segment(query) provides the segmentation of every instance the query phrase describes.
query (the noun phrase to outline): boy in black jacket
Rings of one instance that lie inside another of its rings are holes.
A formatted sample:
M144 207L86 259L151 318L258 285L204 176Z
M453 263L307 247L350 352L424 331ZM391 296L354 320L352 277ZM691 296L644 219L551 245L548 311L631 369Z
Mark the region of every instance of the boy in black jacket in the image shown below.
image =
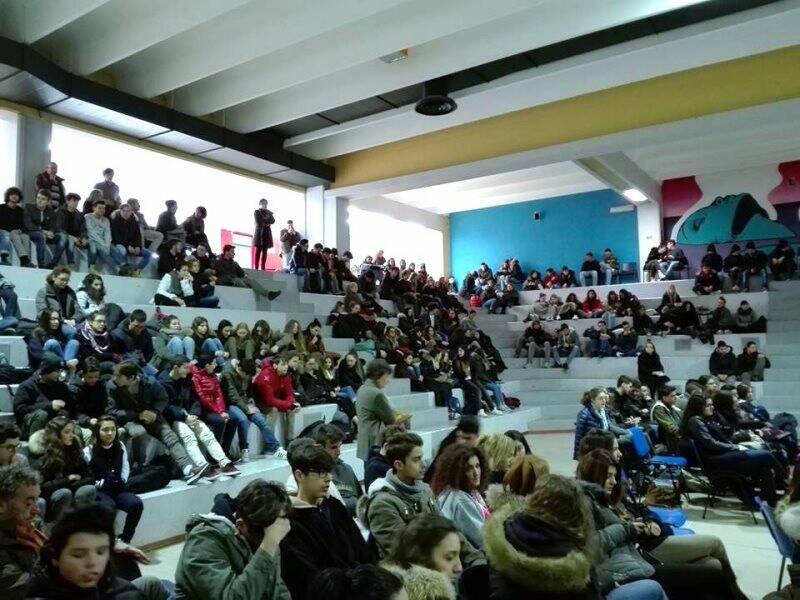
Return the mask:
M358 527L342 503L327 496L335 461L321 446L303 444L289 449L288 460L298 486L298 495L292 498L292 511L289 517L291 525L290 531L280 544L281 558L281 575L294 600L305 600L308 584L319 571L328 568L351 568L362 564L375 562L376 558L364 540Z
M45 427L49 420L59 415L68 415L74 405L74 399L67 385L61 381L62 372L66 369L64 361L55 355L46 353L38 370L29 378L21 383L14 394L13 405L14 414L25 438Z

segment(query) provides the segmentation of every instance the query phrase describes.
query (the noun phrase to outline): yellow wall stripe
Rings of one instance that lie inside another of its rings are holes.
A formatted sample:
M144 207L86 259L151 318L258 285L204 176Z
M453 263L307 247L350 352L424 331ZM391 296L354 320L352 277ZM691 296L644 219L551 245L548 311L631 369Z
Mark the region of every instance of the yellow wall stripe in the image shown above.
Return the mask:
M411 174L634 129L800 97L800 77L795 76L800 69L800 45L766 53L693 69L571 98L494 117L336 157L329 160L336 170L335 188Z

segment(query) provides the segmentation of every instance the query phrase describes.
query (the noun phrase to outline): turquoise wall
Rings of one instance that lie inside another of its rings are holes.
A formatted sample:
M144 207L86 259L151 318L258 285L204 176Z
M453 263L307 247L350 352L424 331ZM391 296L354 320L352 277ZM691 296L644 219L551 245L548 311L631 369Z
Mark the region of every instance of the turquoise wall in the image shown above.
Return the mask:
M565 264L578 271L586 251L592 251L598 257L606 247L610 247L622 262L641 262L638 251L637 232L637 217L635 211L613 214L608 211L611 207L629 204L619 194L609 189L450 214L451 257L453 274L460 284L467 272L477 269L481 262L486 262L494 271L506 258L517 257L525 273L537 268L544 276L544 270L551 266L558 270ZM533 221L534 210L542 213L542 221Z

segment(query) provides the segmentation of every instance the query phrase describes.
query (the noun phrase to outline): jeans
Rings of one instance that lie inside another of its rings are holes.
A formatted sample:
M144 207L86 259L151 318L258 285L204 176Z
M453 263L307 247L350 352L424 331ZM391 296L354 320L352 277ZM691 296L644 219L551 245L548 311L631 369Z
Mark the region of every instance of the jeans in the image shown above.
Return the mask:
M600 262L600 265L603 270L605 279L604 280L604 285L611 285L613 282L613 278L616 272L618 275L618 271L611 267L605 262Z
M488 312L493 313L496 308L498 302L498 298L490 298L483 303L483 305L487 310Z
M493 397L495 406L497 407L505 405L504 396L500 384L496 382L482 382L482 386L486 389L490 391Z
M756 273L752 273L748 270L743 272L742 275L741 288L750 291L749 281L752 275L756 275L760 276L762 289L768 288L768 277L766 269L761 269Z
M79 342L76 340L68 340L63 346L58 340L51 338L46 341L43 346L44 352L48 352L56 355L62 359L68 361L76 358L79 350Z
M201 346L201 354L205 354L212 355L219 351L223 351L224 349L222 342L217 338L207 338ZM218 365L224 365L225 360L222 356L218 356L216 360Z
M295 418L297 414L295 411L282 411L276 408L271 408L267 414L266 417L274 432L274 429L278 419L282 419L283 423L284 445L287 447L292 440L294 433Z
M29 253L30 237L25 233L17 233L0 229L0 255L7 256L11 254L12 245L19 258L28 257Z
M247 436L251 422L259 429L267 453L271 454L280 448L280 444L275 436L272 428L267 421L263 414L259 411L254 414L248 415L237 406L231 405L228 410L231 420L235 421L237 430L239 434L239 444L241 449L248 448ZM226 431L226 437L228 435L227 429L235 429L229 423Z
M725 469L756 480L761 490L762 496L771 506L775 507L776 495L776 478L781 479L785 478L782 467L775 457L767 450L746 450L744 451L732 451L717 455L707 457L706 462L712 467Z
M60 261L62 254L66 254L67 263L74 264L74 252L75 244L68 234L64 232L56 233L56 242L52 262L55 264Z
M158 417L156 420L149 424L140 423L133 421L129 422L124 426L127 433L131 438L135 438L145 434L150 435L164 444L172 457L184 473L194 466L179 438L169 425L162 417Z
M0 313L4 317L15 317L19 313L18 302L18 297L13 288L0 288L0 299L2 299L3 307Z
M219 304L220 300L217 296L207 296L200 298L196 298L188 305L200 307L205 308L217 308Z
M199 446L202 445L214 461L218 463L220 467L225 467L230 462L213 433L206 423L199 419L197 419L192 426L185 422L177 421L173 422L172 427L173 431L178 435L182 442L191 461L197 466L205 466L207 462Z
M681 263L678 261L665 261L659 263L659 270L662 274L664 279L670 279L673 272L681 267Z
M667 600L667 596L659 583L649 579L644 579L622 585L609 591L605 596L605 600Z
M113 511L120 510L126 513L126 517L122 533L119 537L123 542L130 543L141 518L143 510L143 503L140 497L133 493L125 491L114 493L110 493L102 491L97 491L97 502L102 505Z
M98 257L110 267L111 269L116 271L124 261L119 260L119 256L116 248L112 245L108 248L101 247L92 242L90 242L88 246L87 255L89 267L94 266L98 258Z
M125 264L127 261L128 252L126 247L120 244L112 245L112 251L116 251L116 258L121 265ZM141 248L140 251L141 252L138 264L136 269L141 270L145 268L151 260L152 254L150 251L145 248ZM132 254L129 256L137 256Z
M295 273L299 280L298 287L301 292L307 292L309 287L309 269L302 267L295 269Z
M614 352L619 353L624 357L631 357L638 356L643 350L643 346L637 346L632 349L625 350L619 347L614 347Z
M195 340L189 336L184 337L174 336L167 344L167 349L173 354L185 355L189 360L193 360L195 355Z
M591 339L589 342L589 350L590 356L612 356L612 348L609 339Z
M560 347L556 347L553 352L553 358L557 364L568 364L581 353L577 345L573 345L571 348ZM563 362L561 358L567 358Z
M581 271L579 274L579 279L582 287L590 287L588 283L587 284L587 279L591 279L591 287L594 287L598 285L598 271Z

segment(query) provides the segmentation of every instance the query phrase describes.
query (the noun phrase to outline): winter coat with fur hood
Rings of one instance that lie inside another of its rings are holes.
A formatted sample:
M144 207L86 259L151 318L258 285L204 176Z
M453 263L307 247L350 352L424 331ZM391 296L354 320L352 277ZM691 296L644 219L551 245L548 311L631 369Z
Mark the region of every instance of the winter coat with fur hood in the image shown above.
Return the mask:
M484 548L490 565L490 595L488 600L508 600L539 597L554 600L593 600L600 599L593 576L593 567L590 558L567 537L560 529L517 507L511 502L496 511L486 524L484 535Z
M443 573L418 565L412 565L407 570L398 565L391 563L384 563L380 565L402 579L404 587L408 595L409 600L456 600L456 592L453 585Z

